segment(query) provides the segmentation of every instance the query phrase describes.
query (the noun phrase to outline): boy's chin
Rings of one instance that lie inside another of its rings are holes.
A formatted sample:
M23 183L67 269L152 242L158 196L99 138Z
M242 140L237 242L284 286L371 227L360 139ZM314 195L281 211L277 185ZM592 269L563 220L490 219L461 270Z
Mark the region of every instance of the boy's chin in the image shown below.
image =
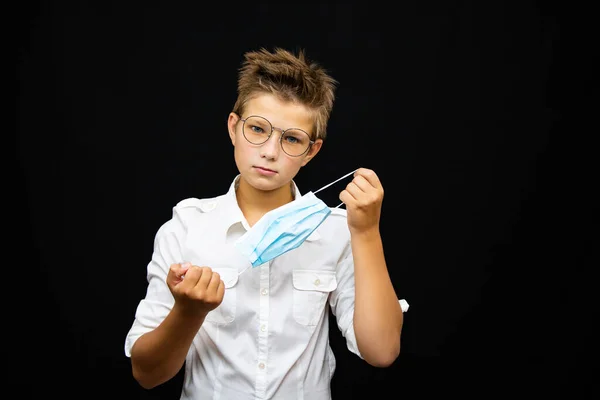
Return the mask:
M291 179L286 179L280 176L272 177L254 176L247 180L247 183L254 188L265 192L278 190L285 186L289 186Z

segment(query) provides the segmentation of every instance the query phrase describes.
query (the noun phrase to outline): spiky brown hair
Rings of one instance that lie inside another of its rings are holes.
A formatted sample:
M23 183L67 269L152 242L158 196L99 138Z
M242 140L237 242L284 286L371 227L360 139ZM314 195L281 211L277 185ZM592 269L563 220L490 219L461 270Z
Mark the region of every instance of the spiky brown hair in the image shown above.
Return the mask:
M252 51L244 53L244 61L239 71L238 84L238 96L232 112L243 115L245 104L257 94L262 93L268 93L278 96L281 100L296 102L304 105L315 111L315 120L313 130L313 140L318 138L325 139L327 126L335 98L335 89L337 83L322 66L315 62L308 60L303 49L299 50L297 54L281 48L276 48L271 52L264 48L257 51Z

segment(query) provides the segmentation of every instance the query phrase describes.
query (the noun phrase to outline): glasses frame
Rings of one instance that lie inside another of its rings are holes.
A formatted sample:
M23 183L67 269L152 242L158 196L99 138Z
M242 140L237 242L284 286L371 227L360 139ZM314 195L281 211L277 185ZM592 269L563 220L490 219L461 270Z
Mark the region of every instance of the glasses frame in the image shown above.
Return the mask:
M281 148L284 153L291 157L299 157L307 153L315 142L307 132L299 128L292 128L284 129L276 127L266 118L258 115L251 115L243 119L239 114L235 114L239 117L239 121L242 121L242 133L245 139L251 144L259 146L267 142L270 138L275 130L280 131L279 143ZM245 135L244 130L246 120L253 117L261 118L268 122L271 127L271 131L267 137L263 142L257 144L250 141ZM309 140L309 146L307 146L306 150L300 154L296 155L292 155L286 152L283 146L282 140L285 132L290 130L296 130L300 131L304 133L308 136Z

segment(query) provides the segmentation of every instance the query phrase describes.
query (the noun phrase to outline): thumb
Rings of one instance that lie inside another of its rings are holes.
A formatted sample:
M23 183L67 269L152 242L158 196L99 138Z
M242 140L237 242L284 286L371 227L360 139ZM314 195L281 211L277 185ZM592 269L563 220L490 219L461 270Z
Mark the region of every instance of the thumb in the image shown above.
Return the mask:
M186 271L191 267L191 263L185 262L186 263L172 264L167 276L167 282L170 286L174 286L178 284L183 281Z

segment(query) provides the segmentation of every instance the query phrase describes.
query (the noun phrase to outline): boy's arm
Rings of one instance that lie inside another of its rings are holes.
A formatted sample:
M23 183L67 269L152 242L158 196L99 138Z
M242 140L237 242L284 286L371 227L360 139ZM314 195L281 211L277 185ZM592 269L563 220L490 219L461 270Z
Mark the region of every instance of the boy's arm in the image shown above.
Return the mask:
M144 334L137 339L131 350L132 375L144 389L151 389L169 380L177 374L184 364L188 351L195 336L203 322L205 318L194 318L181 313L175 306L159 326L154 330Z
M221 304L225 291L225 286L219 274L208 267L193 266L187 263L171 265L166 281L168 287L175 299L175 304L165 319L155 329L140 336L131 349L131 364L134 378L139 382L142 387L149 389L164 383L176 375L182 367L190 347L207 314Z
M355 304L353 321L357 345L362 356L369 364L380 367L387 367L395 361L400 352L400 343L403 320L403 313L388 273L383 251L382 241L378 230L368 232L352 233L351 242L354 263L355 291Z
M192 342L201 326L208 311L211 307L210 302L221 301L215 298L202 301L202 295L195 300L188 297L196 293L190 285L194 282L199 283L203 268L179 264L184 257L182 249L187 230L187 220L204 211L201 200L192 198L181 201L173 210L173 218L160 227L155 237L154 249L147 273L148 286L146 296L138 306L134 322L125 340L125 353L131 359L133 376L143 388L152 388L165 382L177 374L182 367ZM216 273L205 273L202 282L208 288L208 279ZM217 274L212 285L216 288L220 280ZM189 290L187 296L183 289Z
M357 345L362 357L371 365L383 367L391 365L399 355L401 330L403 322L403 314L387 270L379 228L383 189L377 176L372 170L361 168L354 173L354 178L340 194L340 198L346 205L348 224L351 235L352 256L354 260L355 302L353 321Z
M176 375L183 365L192 342L208 313L219 305L223 300L225 288L220 275L209 267L199 267L187 264L174 264L170 267L166 282L175 299L175 304L164 320L155 329L140 336L134 344L131 351L131 358L133 375L142 387L149 389L159 385L169 380Z

